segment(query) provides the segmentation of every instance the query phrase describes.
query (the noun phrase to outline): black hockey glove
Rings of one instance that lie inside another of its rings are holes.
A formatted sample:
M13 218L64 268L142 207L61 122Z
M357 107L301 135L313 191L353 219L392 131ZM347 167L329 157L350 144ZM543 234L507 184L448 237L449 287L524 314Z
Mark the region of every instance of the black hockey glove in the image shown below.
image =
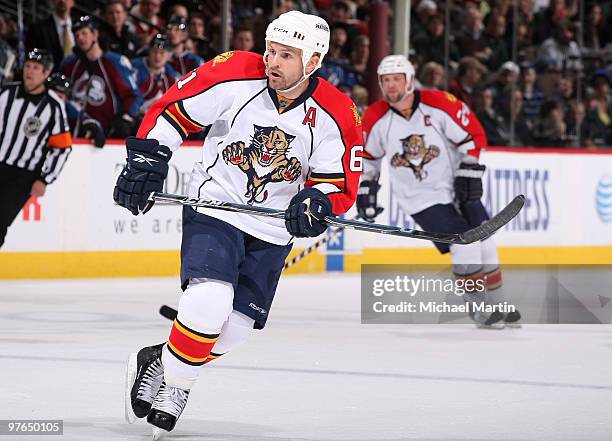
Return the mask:
M128 114L124 114L120 115L117 115L113 118L111 128L109 132L110 137L122 139L132 135L132 131L134 127L134 119Z
M464 163L462 162L459 167L455 176L454 187L455 195L455 199L460 205L469 201L479 200L482 198L483 192L482 177L486 168L484 165L478 164Z
M84 119L79 131L79 136L92 140L93 144L97 147L100 148L104 147L105 142L106 138L103 128L100 123L96 120L92 118Z
M384 210L382 207L377 206L377 193L380 188L380 186L377 181L371 180L365 180L360 183L356 200L356 206L359 217L368 222L374 222L375 218Z
M127 162L118 178L114 191L113 196L116 203L126 208L134 214L145 213L152 207L154 202L148 200L150 193L162 190L164 181L168 173L168 162L173 154L168 147L161 145L155 139L139 139L135 137L127 137L126 142L128 156Z
M321 234L327 229L327 225L321 222L326 216L332 215L332 204L328 197L316 188L304 188L291 199L289 206L285 212L285 223L287 231L292 235L296 237L315 237Z

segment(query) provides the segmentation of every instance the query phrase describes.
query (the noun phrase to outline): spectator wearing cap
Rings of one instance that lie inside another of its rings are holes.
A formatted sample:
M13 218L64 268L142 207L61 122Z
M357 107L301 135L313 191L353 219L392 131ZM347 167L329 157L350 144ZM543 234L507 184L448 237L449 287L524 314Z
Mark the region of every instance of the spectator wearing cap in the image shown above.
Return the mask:
M202 58L194 53L186 50L186 43L188 38L187 23L186 18L179 16L173 16L168 20L167 31L167 35L170 45L172 54L170 63L175 70L181 77L200 66L203 62Z
M172 66L168 63L170 58L170 45L166 36L160 33L151 41L148 56L137 58L132 62L137 73L137 83L143 98L143 103L139 111L139 117L144 116L149 107L169 89L175 82L177 78L177 73Z
M109 0L105 7L104 17L107 23L100 31L100 45L103 50L110 50L114 52L122 54L129 58L134 58L141 46L141 40L132 29L132 25L127 21L128 15L122 0Z
M511 61L506 61L490 78L492 88L495 95L495 104L500 106L503 98L504 91L511 88L514 84L518 85L520 70L519 66L515 63Z
M591 96L589 109L588 118L590 124L593 143L598 146L612 146L612 98L611 91L612 82L608 73L604 70L598 70L593 75L591 82L593 89L593 95Z
M449 83L448 90L460 100L467 104L470 109L473 105L474 90L480 83L486 70L485 66L473 57L464 57L459 62L457 76Z
M74 54L64 58L59 70L74 84L71 99L78 105L79 111L86 113L101 124L106 135L110 137L124 138L132 133L134 128L134 118L142 102L142 98L135 82L135 72L129 60L124 56L111 51L103 51L98 42L98 33L97 24L91 16L84 16L74 23L73 28L77 49ZM81 124L83 120L79 118L76 129L79 136L83 135Z
M158 16L161 8L161 0L140 0L137 5L132 8L130 20L134 26L135 32L139 37L143 45L148 45L151 40L158 32L163 31L164 24L162 19Z
M48 51L35 48L27 53L22 76L23 83L0 88L0 100L3 104L0 108L0 248L4 242L7 230L30 197L41 197L45 195L47 185L51 184L59 175L71 151L72 140L68 128L64 103L54 92L46 89L45 83L53 68L52 54Z
M73 35L71 31L72 21L71 15L74 4L74 0L51 0L52 8L52 15L40 22L32 24L29 28L27 34L27 45L30 49L35 47L41 49L46 49L52 54L54 65L58 66L64 57L71 54L75 43Z

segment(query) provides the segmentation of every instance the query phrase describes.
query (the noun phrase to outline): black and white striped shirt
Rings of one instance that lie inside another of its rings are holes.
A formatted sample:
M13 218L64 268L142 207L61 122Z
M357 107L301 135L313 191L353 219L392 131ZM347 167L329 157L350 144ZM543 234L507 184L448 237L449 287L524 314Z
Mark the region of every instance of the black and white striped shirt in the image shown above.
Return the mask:
M12 85L0 89L0 163L30 171L40 173L41 179L49 184L57 178L71 150L72 141L67 120L64 102L51 90L38 95L27 94L21 85Z

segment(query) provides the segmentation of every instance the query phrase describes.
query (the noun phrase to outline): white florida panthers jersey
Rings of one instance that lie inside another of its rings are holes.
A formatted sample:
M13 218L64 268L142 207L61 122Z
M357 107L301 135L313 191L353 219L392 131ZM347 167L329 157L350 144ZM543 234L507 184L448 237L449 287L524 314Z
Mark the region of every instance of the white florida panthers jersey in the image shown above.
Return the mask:
M480 150L487 142L483 128L468 107L451 94L435 90L415 91L415 99L408 118L382 100L373 103L366 111L363 121L365 149L364 179L377 179L382 161L389 161L390 188L394 197L407 213L413 214L437 204L447 204L453 202L453 183L455 172L462 157L467 154L478 158Z
M206 137L201 161L195 164L189 186L189 196L194 197L283 209L287 207L291 198L303 187L315 187L329 196L335 214L343 214L353 205L362 166L363 144L361 122L354 103L334 87L322 79L311 79L308 90L299 98L287 105L279 104L276 92L268 87L262 56L253 53L236 51L222 54L183 77L146 113L137 137L154 139L175 150L190 133L205 131ZM249 234L275 244L287 244L291 238L285 228L283 220L199 208L198 211L227 222Z

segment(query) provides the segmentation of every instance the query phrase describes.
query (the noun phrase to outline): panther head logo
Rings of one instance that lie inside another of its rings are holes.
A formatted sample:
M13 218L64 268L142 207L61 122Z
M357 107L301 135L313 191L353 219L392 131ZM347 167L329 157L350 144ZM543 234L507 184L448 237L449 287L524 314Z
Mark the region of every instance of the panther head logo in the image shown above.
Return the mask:
M248 204L261 203L267 199L269 193L264 187L270 182L293 182L301 176L302 169L300 161L295 157L288 158L290 147L296 136L287 133L275 126L262 126L254 125L254 132L248 147L241 141L231 143L224 148L222 153L225 164L237 166L247 177L246 195Z
M285 156L290 147L291 142L295 139L295 136L287 134L276 127L263 127L254 125L255 132L252 138L252 145L258 153L257 161L261 166L265 167L270 165L274 159L280 156Z
M403 152L395 154L391 160L392 167L406 167L411 168L418 180L422 181L428 174L424 167L428 163L439 156L440 152L439 147L433 145L428 148L425 143L424 135L411 135L400 140Z

